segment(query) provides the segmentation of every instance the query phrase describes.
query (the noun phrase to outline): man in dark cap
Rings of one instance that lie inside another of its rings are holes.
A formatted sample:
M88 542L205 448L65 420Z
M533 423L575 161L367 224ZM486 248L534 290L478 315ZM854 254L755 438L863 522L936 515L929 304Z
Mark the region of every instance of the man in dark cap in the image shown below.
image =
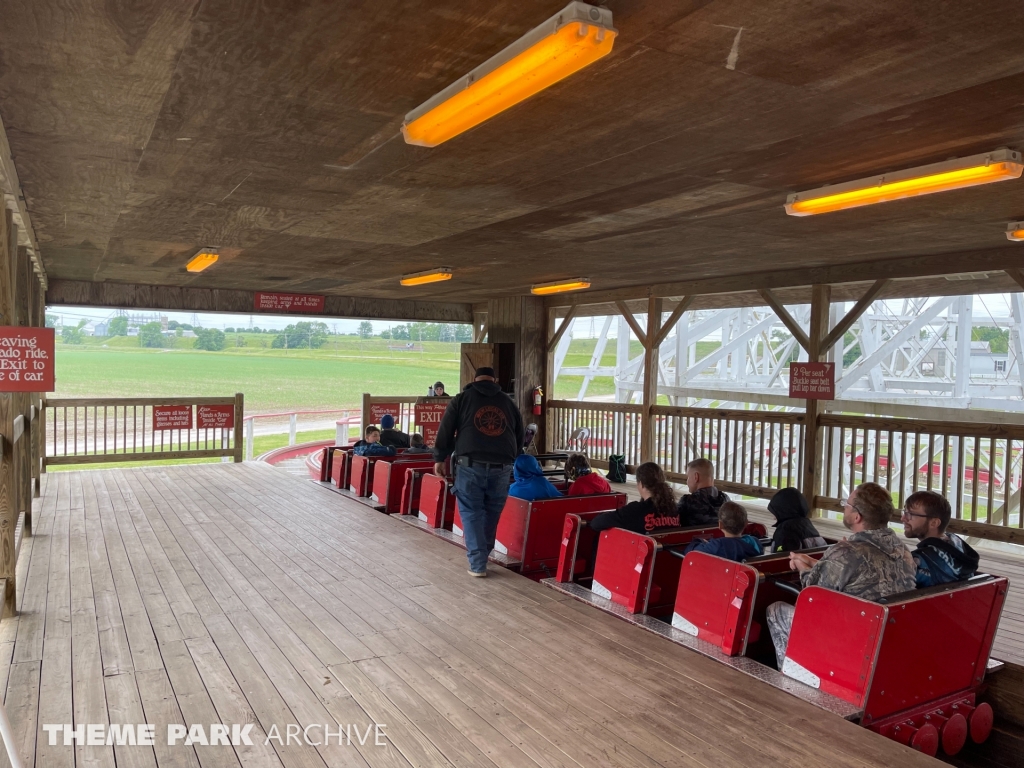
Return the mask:
M511 469L524 441L524 427L520 412L509 396L497 385L493 369L489 367L476 368L474 381L452 399L448 405L440 423L434 446L435 473L444 477L446 458L454 453L452 467L455 473L454 492L458 501L467 549L470 576L485 578L487 561L494 544L498 521L508 495Z
M380 441L382 445L396 448L409 448L411 444L409 435L401 430L395 428L395 418L390 414L384 414L381 419L381 426Z

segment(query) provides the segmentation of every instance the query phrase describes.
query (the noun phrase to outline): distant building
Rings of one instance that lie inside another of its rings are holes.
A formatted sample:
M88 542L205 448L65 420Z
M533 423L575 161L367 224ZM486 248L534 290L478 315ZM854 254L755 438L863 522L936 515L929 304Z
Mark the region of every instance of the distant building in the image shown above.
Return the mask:
M100 321L95 324L93 330L93 335L103 337L109 336L108 330L109 330L107 321Z
M127 330L127 335L131 337L132 336L137 337L139 334L139 327L130 325Z

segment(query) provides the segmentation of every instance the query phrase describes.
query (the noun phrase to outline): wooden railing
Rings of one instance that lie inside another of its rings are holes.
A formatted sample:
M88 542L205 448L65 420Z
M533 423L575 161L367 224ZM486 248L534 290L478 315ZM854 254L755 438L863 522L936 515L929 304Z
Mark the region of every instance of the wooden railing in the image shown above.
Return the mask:
M681 480L685 478L686 466L691 460L702 457L711 460L716 469L716 483L725 490L756 497L769 497L781 488L802 486L802 450L804 442L805 415L799 412L757 411L655 406L651 409L654 420L654 460L661 465L670 479Z
M950 500L954 519L951 530L991 539L1024 543L1024 425L981 420L986 414L971 414L971 421L944 421L931 418L901 418L824 413L817 416L819 483L812 492L817 509L838 511L852 488L869 480L889 489L898 509L915 490L934 490ZM686 463L697 457L709 458L716 468L718 486L748 497L768 498L782 487L797 487L806 493L803 456L807 426L804 412L653 406L650 411L653 434L652 459L662 466L671 480L683 481ZM547 403L547 425L551 445L563 445L579 426L592 430L588 452L594 465L606 468L608 454L624 454L631 469L640 462L642 405L557 400Z
M242 461L243 395L237 394L233 397L157 398L54 398L43 401L45 446L42 466L152 460L229 457L238 462ZM160 406L187 407L191 412L191 427L157 428L153 409ZM202 406L231 406L233 418L230 427L199 427L198 408Z
M553 451L564 447L579 428L589 429L588 452L592 463L599 468L606 468L609 454L622 454L631 472L640 462L640 419L643 406L632 404L600 403L581 401L549 400L546 407L549 446Z
M818 423L823 430L822 487L817 506L838 511L851 489L863 481L877 482L891 491L896 507L901 507L909 495L919 490L934 490L950 500L954 519L964 524L953 528L977 535L1024 542L1024 507L1021 490L1022 463L1024 459L1024 426L998 423L977 423L823 414Z

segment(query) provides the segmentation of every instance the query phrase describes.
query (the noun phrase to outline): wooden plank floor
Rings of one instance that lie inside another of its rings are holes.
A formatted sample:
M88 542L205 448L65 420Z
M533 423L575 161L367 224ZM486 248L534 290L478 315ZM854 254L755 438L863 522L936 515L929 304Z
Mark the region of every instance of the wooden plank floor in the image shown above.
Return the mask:
M0 681L22 756L39 767L84 766L314 768L342 766L581 766L833 766L930 766L931 760L755 680L500 568L487 580L469 579L461 549L270 466L249 463L47 474L34 537L27 539L19 565L20 616L0 624ZM253 723L251 746L155 746L49 746L43 723L153 723L162 737L168 723ZM385 724L386 745L311 746L264 743L267 732L324 723Z

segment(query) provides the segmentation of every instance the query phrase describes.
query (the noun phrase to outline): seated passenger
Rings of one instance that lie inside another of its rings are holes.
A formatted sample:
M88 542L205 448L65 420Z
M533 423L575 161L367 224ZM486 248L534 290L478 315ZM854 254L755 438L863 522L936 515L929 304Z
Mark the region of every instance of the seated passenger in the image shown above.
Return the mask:
M380 441L381 434L379 428L372 425L367 427L365 434L365 440L359 442L353 449L354 454L362 456L391 456L396 455L396 451L393 447L382 445Z
M379 440L380 431L378 427L374 425L368 425L365 429L363 438L357 441L353 446L353 448L363 446L371 442L378 442Z
M809 519L809 506L803 494L795 488L784 488L777 492L768 503L768 511L777 519L771 545L771 552L783 552L825 546L826 542L819 534Z
M527 454L521 454L516 458L513 469L514 481L509 488L508 495L529 501L561 497L561 493L544 476L540 464L534 456Z
M906 538L921 540L912 555L916 565L916 583L920 588L969 579L977 570L980 556L961 537L945 531L951 517L951 508L949 502L937 493L929 491L918 491L908 497L901 517Z
M685 547L684 553L696 551L738 562L742 562L748 558L763 554L758 538L744 533L748 520L746 509L736 502L727 501L718 510L719 527L723 533L722 537L706 540L698 538Z
M577 496L607 494L611 492L610 484L601 474L594 472L590 465L588 458L582 454L575 453L570 455L565 464L565 471L566 479L571 483L566 496Z
M428 448L425 443L425 440L422 434L417 432L412 434L410 437L411 447L403 453L404 455L419 454L432 454L432 449Z
M381 419L381 426L380 441L383 445L398 448L410 448L410 439L409 435L395 428L395 420L393 416L389 414L384 414Z
M913 557L888 524L895 512L889 491L870 481L857 487L844 504L843 523L854 535L835 544L817 561L808 555L795 552L790 553L790 565L799 572L802 587L814 585L834 590L867 600L872 600L914 589L916 569ZM777 601L767 607L767 620L781 670L795 610L794 605Z
M679 516L673 491L666 481L664 473L660 466L652 462L646 462L637 467L636 474L637 486L641 499L630 503L616 510L602 513L588 523L591 529L598 532L613 528L622 528L640 534L649 534L660 530L679 527Z
M704 458L697 458L686 465L686 482L689 493L680 498L678 508L681 526L716 525L718 518L718 510L722 504L729 500L729 497L714 486L714 468L711 462Z

